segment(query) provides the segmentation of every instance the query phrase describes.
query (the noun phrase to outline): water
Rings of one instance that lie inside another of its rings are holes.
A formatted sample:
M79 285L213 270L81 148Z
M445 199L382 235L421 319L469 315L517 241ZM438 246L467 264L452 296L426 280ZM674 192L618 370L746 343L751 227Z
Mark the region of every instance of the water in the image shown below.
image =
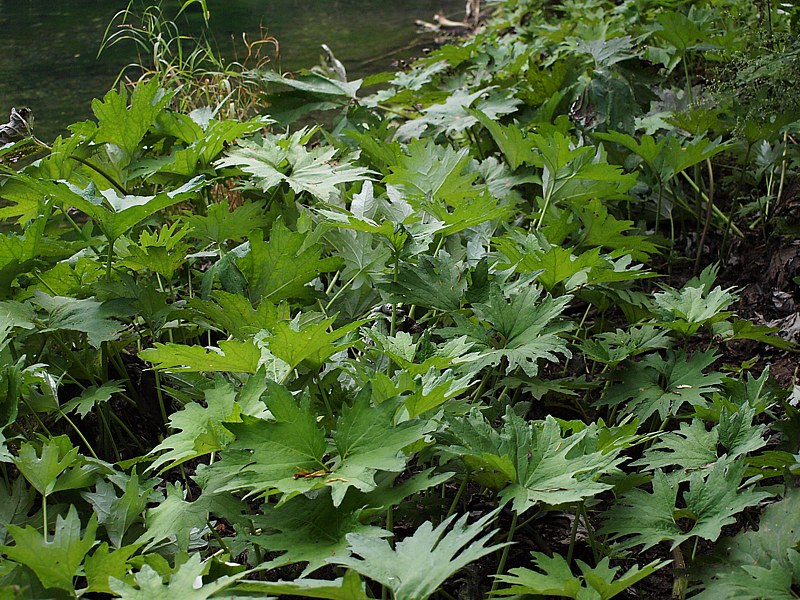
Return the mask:
M3 43L0 55L0 123L4 122L12 106L28 106L34 111L36 135L45 140L51 139L69 124L90 117L91 98L100 97L112 86L122 67L136 61L136 51L132 44L121 44L96 57L104 33L114 14L128 5L124 0L0 0L0 29ZM321 43L327 43L347 68L351 79L388 68L393 59L413 57L431 39L417 35L413 21L418 18L430 20L436 11L459 19L463 14L463 0L209 0L213 38L224 55L231 59L242 55L241 34L246 33L249 40L257 39L260 28L280 41L280 58L275 67L287 71L319 63ZM196 29L201 15L192 13L181 23L188 33ZM163 3L166 12L175 11L180 1Z

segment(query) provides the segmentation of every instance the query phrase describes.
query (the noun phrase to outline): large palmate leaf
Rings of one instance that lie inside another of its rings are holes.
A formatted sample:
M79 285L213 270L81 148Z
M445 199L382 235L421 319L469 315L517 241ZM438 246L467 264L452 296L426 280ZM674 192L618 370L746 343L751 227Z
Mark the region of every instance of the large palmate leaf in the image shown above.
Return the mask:
M87 584L86 592L93 593L113 594L109 584L112 578L130 583L134 582L133 578L128 575L129 566L128 561L132 554L140 547L134 543L110 552L108 542L104 542L96 548L92 554L85 557L84 568Z
M462 88L447 94L444 102L431 105L423 110L422 116L405 121L397 130L396 137L403 141L413 140L426 135L434 136L439 133L453 133L462 131L477 123L477 119L468 108L473 107L485 114L490 118L497 118L503 115L515 112L521 102L518 98L508 97L507 93L499 91L494 91L490 88L470 92Z
M391 590L395 600L425 600L435 593L445 580L468 564L503 547L505 543L487 546L495 531L478 538L498 512L492 511L471 525L467 525L467 514L455 521L456 515L447 518L434 528L430 522L423 523L413 535L397 543L394 550L386 540L354 533L347 536L351 553L356 556L334 558L328 562L346 566L380 583ZM452 530L447 530L452 523Z
M490 288L488 302L474 304L474 312L484 326L476 326L468 322L460 315L455 315L456 327L443 330L446 335L453 337L464 335L475 344L476 355L469 355L469 366L476 370L505 363L505 372L509 374L520 368L530 377L537 377L540 359L555 363L559 361L558 354L570 358L571 354L565 341L558 334L571 329L571 323L557 320L570 300L570 295L554 299L549 295L543 298L541 288L530 285L511 291L509 300L497 284Z
M7 526L11 524L19 526L25 523L28 518L28 514L33 507L36 495L34 489L27 486L23 477L18 477L10 487L7 487L5 483L0 483L0 543L6 544L9 540Z
M270 116L282 125L289 126L294 124L304 115L312 111L323 111L346 107L355 101L356 95L362 84L362 80L344 81L313 71L301 71L283 75L268 69L261 69L247 73L260 83L260 87L270 89L269 93L262 93L262 97L269 105ZM284 88L273 92L269 84L276 84Z
M466 463L473 477L483 484L498 489L504 502L512 502L514 511L521 513L538 504L555 505L583 501L612 487L597 480L604 474L613 473L624 459L618 456L621 451L635 440L628 432L609 436L610 430L603 428L606 444L599 444L599 428L595 425L563 438L560 426L551 416L544 421L526 422L508 407L502 429L497 431L475 410L466 418L451 419L447 430L441 437L447 444L447 454L455 456Z
M708 402L707 397L711 395L722 381L721 375L715 372L708 374L703 372L716 358L715 351L698 352L689 357L684 350L668 350L666 359L658 354L649 354L637 363L629 362L626 368L614 375L614 380L619 381L607 389L599 405L620 406L623 414L633 414L642 421L657 413L662 420L675 415L685 403L702 406Z
M800 554L796 550L800 537L800 494L797 489L790 489L783 500L768 507L761 517L757 531L744 531L733 538L728 538L719 544L715 558L702 572L703 588L695 598L699 600L795 600L797 587L800 582Z
M207 469L205 477L208 481L207 489L220 492L238 490L245 490L252 494L282 494L281 502L285 502L297 494L324 487L329 476L326 462L322 459L328 449L324 433L320 428L307 396L298 403L287 389L270 381L267 388L266 403L274 420L268 421L243 416L243 422L226 426L235 436L236 440L220 453L220 459ZM310 473L318 476L306 477Z
M487 115L477 110L470 109L468 112L476 118L489 132L505 158L511 170L515 170L523 164L532 162L534 155L532 142L525 137L521 128L517 124L506 126L502 125Z
M588 358L608 365L615 366L628 358L633 357L654 349L665 349L671 346L671 342L665 332L651 326L644 326L640 327L632 327L625 330L618 329L614 332L605 332L586 339L582 345L582 350Z
M732 288L723 289L718 286L708 291L701 286L687 286L680 290L668 289L666 291L654 294L653 299L656 306L660 309L663 319L659 324L679 332L686 336L692 335L703 325L709 325L728 318L732 314L726 311L737 299L737 295L731 292Z
M25 565L31 569L46 588L57 588L73 592L74 588L72 581L85 556L94 544L97 525L97 515L92 515L81 537L81 521L74 506L71 505L66 517L57 516L55 530L52 537L48 534L44 535L31 526L23 528L10 524L6 528L15 541L15 546L0 546L0 551L14 561Z
M301 575L305 576L328 564L329 560L347 555L348 543L346 536L350 534L358 534L367 538L386 538L391 534L380 528L362 523L362 507L349 502L339 507L334 506L327 494L321 494L312 499L306 496L299 496L280 506L264 505L263 516L255 516L254 521L263 533L248 537L251 542L268 551L282 553L260 566L270 568L302 562L307 563Z
M125 154L127 159L126 164L130 162L139 148L140 143L160 112L164 110L174 93L170 93L160 88L158 78L153 78L148 82L134 87L130 97L130 107L128 103L128 95L123 87L120 91L110 90L102 100L96 99L92 101L92 109L99 121L94 141L98 143L110 143L119 147Z
M206 183L204 176L198 176L179 187L150 196L124 195L113 189L97 190L93 182L84 188L68 183L71 192L70 196L56 198L63 210L76 208L90 217L97 225L109 241L113 242L136 225L152 215L168 207L192 198Z
M621 169L608 163L601 148L596 150L589 146L581 146L575 147L570 138L558 132L544 134L531 134L529 138L538 152L537 162L541 161L543 167L542 182L542 192L543 212L538 221L539 227L543 221L547 207L556 202L567 202L573 206L591 198L610 199L624 197L625 193L636 184L636 176L631 174L623 174Z
M152 485L156 484L157 480L152 480L140 482L138 475L134 473L124 482L122 495L118 496L114 484L105 480L98 481L95 488L95 492L83 492L81 496L91 504L98 519L98 523L104 527L113 548L120 549L123 545L123 538L125 534L132 525L140 520L152 493Z
M124 388L121 381L117 380L105 381L101 386L89 386L75 398L62 405L61 409L64 413L68 413L74 410L82 419L97 405L108 402L112 398L113 394L123 392Z
M21 445L18 454L14 459L14 463L26 480L42 495L46 497L61 487L59 483L60 476L67 470L81 463L78 448L73 447L69 439L65 435L49 438L41 447L40 452L31 444L26 442Z
M137 169L137 175L143 175L151 172L172 173L189 177L204 169L226 149L230 143L244 135L257 131L265 126L270 120L258 118L246 121L228 120L221 120L214 119L207 122L204 129L197 126L199 133L195 139L190 140L187 146L162 159L156 159L151 166L146 162Z
M527 568L514 568L509 570L510 575L496 575L497 579L512 586L496 590L498 595L532 594L572 598L578 600L609 600L666 565L669 561L654 561L640 568L636 565L616 579L620 567L610 567L608 557L603 558L594 569L582 561L575 560L581 572L581 576L575 576L570 568L569 564L562 556L555 554L551 557L543 553L533 551L532 556L534 564L539 571L535 571Z
M447 252L443 250L434 256L420 255L417 265L403 264L398 273L396 280L382 285L381 288L386 290L391 300L398 302L446 311L457 311L461 306L461 299L467 288L467 280Z
M725 407L721 409L720 422L709 431L702 420L694 419L689 423L681 423L679 431L669 433L663 436L660 441L647 450L644 457L632 463L633 466L643 466L650 470L673 467L675 475L681 480L688 479L691 472L716 465L717 461L733 461L766 445L766 441L763 437L766 427L762 425L754 425L755 410L748 406L741 406L738 411L732 411Z
M722 143L719 139L712 141L702 137L693 138L687 145L683 146L680 139L672 134L664 137L657 142L651 135L641 135L641 143L630 135L613 131L606 133L595 133L594 136L600 139L618 143L641 157L661 182L667 182L681 172L727 149L728 145Z
M575 209L582 226L579 236L579 246L586 247L602 247L623 254L630 254L634 260L641 261L647 260L650 256L658 251L657 245L648 240L646 236L627 233L633 226L633 221L619 220L609 214L607 208L599 199L595 198L582 205L578 205Z
M276 324L265 341L271 353L288 365L289 370L293 370L304 362L313 369L318 369L334 354L346 349L352 345L352 341L339 341L365 323L365 320L351 322L338 329L330 330L336 319L331 318L303 323L300 314L290 322L282 321Z
M422 420L410 420L397 424L393 423L398 404L388 400L376 405L371 404L371 389L368 385L357 395L352 405L344 407L332 437L338 453L338 459L333 467L330 482L334 504L338 505L349 487L353 486L363 492L369 492L376 488L375 475L378 471L400 472L405 469L408 459L403 449L420 440L435 427L435 423Z
M259 141L239 142L239 146L229 152L227 156L214 164L218 168L237 167L252 177L254 184L265 192L285 182L296 193L307 192L318 200L327 201L340 195L337 185L368 179L371 172L366 168L355 166L347 158L335 158L337 152L336 148L319 146L308 150L304 144L311 135L305 130L301 130L288 137L277 137L269 134Z
M260 230L252 232L249 238L249 252L235 262L247 280L250 298L253 303L257 304L265 300L276 303L286 299L309 299L313 297L313 290L306 285L322 273L335 270L340 264L340 259L332 257L321 258L322 249L321 245L309 242L303 233L290 231L282 221L276 221L270 232L269 240L265 241Z
M264 227L270 224L271 220L265 213L264 205L254 202L246 202L231 211L228 205L221 203L216 203L209 206L206 215L193 215L187 219L187 223L192 232L192 235L203 240L209 240L221 244L228 241L238 242L246 239L254 229Z
M348 545L346 534L353 533L380 538L390 536L390 532L378 527L368 525L367 509L385 509L401 503L408 496L439 484L448 479L452 474L447 473L429 478L432 469L429 469L390 488L396 474L379 477L381 486L368 494L350 491L338 507L333 505L328 494L323 492L313 497L301 495L284 504L276 505L266 504L262 506L263 516L253 517L253 523L262 531L245 537L248 541L270 552L281 552L278 556L260 566L264 568L273 568L301 562L307 563L303 571L304 576L326 565L331 557L347 555Z
M64 330L85 333L88 341L93 347L98 348L102 342L113 340L118 338L121 332L121 324L108 318L114 314L113 309L106 305L91 298L85 299L57 296L53 297L37 290L34 295L34 302L46 312L42 319L44 327L40 331L45 332Z
M352 406L345 407L329 444L306 398L298 405L286 388L270 383L267 404L275 420L267 421L244 418L242 423L226 426L237 437L221 455L221 459L208 469L210 485L216 490L247 490L253 493L282 493L281 502L285 502L297 494L325 487L331 487L333 503L338 506L350 488L354 487L363 492L370 492L376 488L375 476L379 472L401 472L406 466L408 458L403 449L419 440L436 425L424 420L411 420L396 424L392 422L401 402L387 400L377 405L371 405L371 389L367 386L357 396ZM324 458L331 449L336 449L332 457Z
M223 515L230 523L239 526L239 515L246 510L246 505L237 498L229 494L204 493L196 500L190 502L180 483L166 485L166 498L156 506L147 510L145 521L147 529L135 540L135 544L145 544L144 549L146 551L167 542L173 543L182 552L188 551L190 544L207 531L211 514Z
M263 329L271 330L279 322L284 321L288 322L291 318L288 304L282 303L277 306L268 301L258 302L255 307L245 295L231 293L215 289L209 300L202 300L196 297L190 299L187 303L192 310L196 311L197 315L193 320L203 325L222 330L240 340L246 341Z
M33 265L35 260L42 258L43 238L48 219L44 216L38 216L35 220L28 224L23 234L19 235L9 232L0 234L0 298L8 298L11 294L13 288L12 284L17 276L29 271Z
M146 349L138 354L142 359L152 363L156 369L178 372L234 372L254 374L258 369L261 358L261 351L252 341L224 340L219 343L219 347L212 347L206 348L195 345L191 346L171 343L166 344L156 343L153 348Z
M606 514L606 521L599 533L611 534L611 539L618 541L617 548L623 549L641 545L644 551L663 541L670 541L673 548L694 536L715 542L723 527L735 522L735 516L746 508L755 505L772 494L748 489L738 490L745 468L744 461L733 462L719 461L708 472L695 471L690 474L688 491L679 491L678 482L671 483L662 470L655 470L652 485L652 494L637 488L626 492ZM683 503L678 503L679 492Z
M400 189L409 201L416 202L426 198L451 203L468 196L476 197L483 189L475 184L478 174L474 172L464 173L470 159L467 149L457 151L448 146L435 145L432 141L413 140L407 147L407 154L401 154L396 165L391 167L391 174L384 178L386 182Z

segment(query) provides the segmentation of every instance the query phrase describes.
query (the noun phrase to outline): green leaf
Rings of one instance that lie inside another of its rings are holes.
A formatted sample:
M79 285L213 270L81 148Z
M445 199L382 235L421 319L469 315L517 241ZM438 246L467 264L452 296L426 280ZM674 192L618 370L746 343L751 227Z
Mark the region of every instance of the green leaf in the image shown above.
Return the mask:
M658 246L647 239L644 235L622 235L633 227L633 221L619 220L609 214L607 209L599 199L595 198L585 204L577 206L575 210L583 226L579 240L579 247L601 247L631 255L634 260L645 261L653 254L658 252Z
M12 524L18 526L24 524L28 521L28 514L33 507L36 494L33 488L27 486L23 477L17 477L13 484L8 488L4 482L0 483L0 543L8 543L8 536L7 525Z
M20 448L18 456L14 459L14 463L20 472L37 491L44 496L50 495L56 488L58 477L68 468L74 465L78 460L78 448L73 447L67 436L59 436L50 439L42 446L40 455L32 444L25 442Z
M15 278L19 275L27 272L32 268L34 260L41 258L44 232L47 222L47 216L38 216L35 220L27 225L23 234L5 233L0 234L0 298L6 298L10 296Z
M615 374L613 379L619 383L609 386L598 404L602 406L622 406L622 414L633 414L642 422L657 412L662 420L678 415L680 409L686 402L699 407L708 404L707 396L715 392L722 379L719 373L713 372L707 375L703 371L718 358L714 350L696 353L689 357L684 350L668 350L666 360L658 354L649 354L637 363L629 361L625 369Z
M271 223L271 219L266 215L264 206L260 203L248 201L232 210L226 203L217 203L210 205L206 215L193 215L188 218L187 223L194 237L215 242L220 245L228 241L238 242L247 238L254 229L266 227Z
M37 290L34 294L34 303L46 311L47 315L43 320L44 326L40 331L45 332L64 330L86 333L88 342L95 348L99 348L102 342L114 340L119 337L122 327L120 323L109 318L113 314L113 310L108 306L91 298L82 299L60 296L51 296Z
M689 489L685 492L680 492L685 508L678 508L678 483L670 483L666 475L660 470L655 471L652 484L653 490L652 494L639 489L627 491L606 514L606 522L598 533L610 535L612 540L626 539L615 546L620 550L642 545L642 552L663 541L670 541L672 549L694 536L715 542L723 527L735 522L738 513L770 496L768 492L756 491L749 489L737 491L746 467L743 461L733 462L719 461L707 472L693 471L689 478Z
M692 335L703 325L714 323L725 319L731 314L725 310L738 299L737 295L731 292L732 288L723 289L718 286L707 292L702 287L686 286L680 291L672 289L654 294L653 299L657 307L661 309L664 318L659 324L677 331L686 336Z
M274 304L286 299L298 299L307 300L313 298L313 289L305 285L323 273L333 271L340 265L340 259L332 257L321 258L322 246L315 243L308 243L307 236L299 232L292 232L280 221L276 221L271 230L269 240L264 242L261 231L254 231L249 238L249 253L235 261L248 282L250 299L255 304L268 300Z
M224 158L215 163L216 168L237 167L252 177L256 186L266 192L284 182L297 194L306 192L323 202L340 196L338 185L368 179L371 172L366 168L355 166L346 158L334 158L337 152L336 148L319 146L308 150L303 144L303 139L311 135L305 130L300 130L288 138L281 138L267 134L261 141L248 141L242 142Z
M225 575L207 583L203 582L202 578L207 568L206 564L201 562L200 554L193 554L188 560L177 568L175 572L171 574L166 585L161 575L148 565L144 565L134 578L136 587L113 577L110 580L109 586L114 593L125 600L174 600L178 598L190 598L198 600L203 600L230 586L248 573L244 572L233 575Z
M66 210L74 207L85 213L96 223L108 240L112 242L141 222L158 212L170 206L193 198L206 183L204 176L197 176L178 188L167 190L152 196L119 195L114 189L102 190L98 193L93 183L84 189L72 184L67 184L73 193L60 202L61 209Z
M467 280L447 252L442 249L436 256L420 255L417 265L403 264L398 273L397 280L380 286L387 291L391 300L409 305L418 305L448 312L458 310L461 306L461 299L467 288Z
M629 135L617 132L594 133L597 138L618 143L640 156L647 164L662 185L685 170L728 149L730 145L721 143L720 139L712 141L702 137L695 137L685 146L681 145L681 140L674 135L669 135L660 139L657 143L651 135L642 135L640 144L636 139Z
M323 487L328 476L327 464L322 460L328 448L324 434L317 424L316 414L312 411L307 396L298 404L287 389L277 384L269 382L266 403L274 418L274 422L244 417L241 424L232 424L227 427L237 439L220 453L220 460L208 469L210 482L208 487L218 491L248 490L250 494L271 493L282 493L281 502L285 502L297 494ZM305 477L318 472L323 476Z
M287 363L291 372L305 361L312 369L320 369L333 354L346 349L352 345L353 341L337 342L364 324L366 320L354 321L340 328L329 331L336 319L330 318L301 325L300 313L290 322L283 321L276 324L271 333L265 340L273 355Z
M277 506L264 505L263 516L257 516L254 520L264 533L250 537L252 542L270 552L282 552L278 556L260 566L266 568L273 568L301 562L307 563L301 574L301 578L327 565L330 558L346 556L348 547L346 535L355 533L368 538L386 538L390 533L382 529L362 523L362 507L346 501L344 505L337 508L331 502L326 493L312 499L306 496L297 496L289 502Z
M520 367L529 377L537 377L540 359L555 363L559 362L558 354L571 358L571 353L566 343L558 334L571 329L571 323L557 320L571 299L571 295L553 299L550 295L543 298L541 289L530 285L508 291L509 300L495 283L490 290L488 302L474 304L475 315L490 328L469 326L459 314L455 316L458 327L446 329L442 332L451 337L466 334L469 341L475 342L475 350L480 352L469 361L470 366L476 370L489 366L497 366L506 361L505 373L510 374Z
M179 411L170 415L170 429L178 431L165 439L151 451L149 455L155 455L166 450L148 468L153 471L170 469L192 459L224 449L234 438L233 434L224 426L229 423L240 422L241 409L235 401L236 394L231 384L221 382L212 388L205 390L204 396L205 406L192 402L188 403Z
M715 322L711 327L714 337L725 341L738 340L751 340L770 345L779 349L789 351L797 349L797 343L782 338L775 335L781 331L779 327L760 326L753 324L750 320L734 318L730 322L726 321Z
M651 326L643 326L641 327L632 327L626 330L618 329L614 332L605 332L584 340L581 348L583 352L589 359L613 366L617 365L626 359L656 349L665 349L670 347L671 343L665 332Z
M463 131L477 123L477 119L468 109L473 106L491 118L497 118L503 115L515 112L521 101L513 97L509 97L508 93L503 91L493 92L491 87L470 92L463 88L459 88L446 94L444 102L434 104L422 110L422 116L406 120L397 130L396 136L400 141L416 140L424 135L434 137L439 133L451 134Z
M13 525L7 525L8 531L14 539L15 546L1 546L0 550L13 561L23 564L32 570L45 588L58 588L74 593L73 577L76 576L85 556L94 544L97 525L97 515L92 515L81 538L81 521L74 506L71 505L66 517L57 516L54 535L50 538L49 534L45 537L33 527L27 525L24 529Z
M526 422L508 407L506 412L502 429L498 432L475 410L466 418L450 420L447 431L440 437L448 444L446 452L464 461L478 481L500 490L500 497L505 502L513 502L513 509L519 514L538 504L555 505L583 501L612 487L597 481L602 475L614 472L623 459L618 454L634 440L628 436L615 440L607 447L599 447L600 434L608 435L609 429L593 425L565 438L556 420L550 416L544 421Z
M87 584L86 592L91 592L109 594L113 593L109 585L110 577L129 583L133 583L133 578L127 575L129 567L128 560L139 547L135 544L125 546L109 552L108 542L104 542L96 548L92 555L85 558L84 568Z
M268 119L255 118L247 121L227 120L222 121L212 120L207 123L205 129L198 138L191 141L189 145L176 151L162 160L156 159L151 163L147 160L138 162L136 174L140 176L156 172L163 173L172 173L190 177L198 172L208 168L209 164L232 142L243 135L257 131L270 122Z
M92 109L98 120L98 126L94 141L98 143L112 143L119 147L127 157L127 162L122 166L127 166L135 155L143 138L153 124L159 113L165 109L173 94L161 89L157 77L148 82L134 87L130 99L130 108L128 104L128 95L122 85L119 92L114 90L109 91L102 100L96 99L92 100Z
M404 398L403 402L410 418L415 418L442 405L449 400L458 396L467 390L473 383L471 374L457 379L455 375L450 369L440 373L433 367L419 378L417 388L412 394Z
M665 434L660 441L647 450L644 457L632 463L631 466L645 466L647 470L662 469L668 467L678 467L675 471L680 480L688 479L688 474L696 470L715 466L718 460L731 462L767 445L764 439L765 425L754 425L755 410L747 406L743 406L737 411L731 411L724 407L720 416L720 423L708 431L703 421L695 418L689 423L681 423L679 431Z
M88 413L96 406L102 403L108 402L115 393L123 392L125 388L121 385L123 381L117 380L105 381L101 386L90 386L83 390L80 395L64 404L61 409L65 414L74 411L82 418L85 418Z
M144 230L140 233L138 242L128 244L120 253L121 259L120 264L136 271L149 270L159 275L168 281L172 281L174 274L186 261L188 246L180 241L186 234L188 230L176 222L171 225L165 225L154 233Z
M267 82L283 85L304 92L309 92L314 94L334 96L341 96L347 99L355 99L357 93L363 80L358 80L346 82L340 80L328 78L321 74L313 72L307 72L289 77L285 77L273 71L265 69L257 72L257 77Z
M122 496L117 496L114 485L108 481L100 480L96 485L95 493L84 492L81 496L92 505L97 516L99 524L103 525L114 548L119 550L123 545L123 537L131 525L139 521L150 498L151 488L142 486L138 476L135 472L124 483ZM156 483L152 480L144 483Z
M405 469L408 459L403 449L421 439L435 427L435 423L419 420L412 420L393 425L394 416L397 410L397 403L388 400L378 405L371 405L371 389L368 385L358 393L352 405L345 405L337 422L333 438L338 454L337 462L331 470L330 483L334 506L340 504L348 488L353 486L363 492L370 492L376 488L375 475L378 471L400 472Z
M445 580L468 564L501 548L507 544L487 545L497 530L478 538L491 520L496 517L497 511L492 511L471 525L467 525L467 514L454 521L457 515L452 515L435 527L428 521L422 524L414 534L397 543L394 549L384 540L355 533L347 535L351 553L360 557L353 556L330 559L330 563L346 566L380 583L391 591L395 600L425 600L435 593ZM451 524L453 529L446 532Z
M250 340L253 335L264 329L272 330L279 321L289 321L291 317L288 304L284 303L277 306L268 301L263 301L257 304L255 309L248 298L241 294L235 294L215 289L209 300L201 300L196 297L190 299L187 303L189 307L199 314L195 321L205 325L220 329L242 341Z
M789 489L784 499L768 507L762 514L757 531L744 531L732 538L726 538L718 544L714 559L701 571L703 588L696 597L700 600L791 600L796 598L796 587L800 580L800 556L795 549L800 541L800 492L796 489Z
M541 552L532 552L533 562L538 571L525 568L514 568L509 570L510 575L496 575L495 578L512 586L499 589L494 593L502 595L528 594L566 597L581 600L609 600L670 563L670 561L653 561L640 569L637 564L615 580L620 567L609 567L609 557L604 557L594 569L582 561L576 560L581 572L580 576L574 576L568 562L560 554L555 554L551 557Z
M146 519L146 531L137 538L134 543L139 544L146 544L144 548L145 552L153 548L160 542L164 540L174 540L179 550L188 551L190 539L192 535L202 531L207 527L209 513L211 504L209 496L204 495L194 502L185 501L185 494L180 483L166 484L166 498L155 507L147 510Z
M253 374L257 371L261 357L261 352L252 341L246 341L229 340L219 342L219 348L209 347L156 343L153 348L145 349L139 353L140 358L152 363L156 369L177 372L236 372Z
M385 177L385 182L399 188L411 203L426 199L439 200L447 204L456 205L466 197L476 197L483 189L473 184L478 174L474 172L468 173L464 172L470 160L468 149L457 151L448 146L437 145L431 140L423 141L418 139L412 141L407 147L408 154L401 155L398 164L391 167L391 174Z
M469 113L475 117L489 132L505 158L512 171L516 169L523 164L532 162L534 154L532 149L534 145L524 137L522 128L516 124L505 126L478 110L468 109Z

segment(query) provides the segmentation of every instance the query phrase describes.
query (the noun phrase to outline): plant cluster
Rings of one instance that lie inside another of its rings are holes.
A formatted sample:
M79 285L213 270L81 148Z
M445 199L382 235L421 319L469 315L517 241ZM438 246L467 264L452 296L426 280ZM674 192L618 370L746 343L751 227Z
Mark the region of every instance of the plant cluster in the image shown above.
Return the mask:
M702 599L797 598L800 585L800 496L795 488L800 462L798 391L779 387L760 357L727 363L737 344L776 353L795 350L773 330L737 316L738 289L719 283L718 257L754 228L770 240L793 223L776 224L798 165L794 140L799 115L742 126L739 103L707 86L717 64L748 53L747 34L765 16L756 5L730 0L688 3L494 1L491 21L475 38L434 51L406 71L346 82L310 70L290 78L263 69L246 73L265 114L248 118L179 102L173 78L154 76L93 101L94 120L74 124L37 161L15 170L3 164L0 257L0 596L32 598L396 598L562 597L601 600L632 594L654 599L661 592ZM790 15L769 5L771 36L792 26ZM321 110L333 115L331 127L308 125ZM7 156L29 140L2 147Z

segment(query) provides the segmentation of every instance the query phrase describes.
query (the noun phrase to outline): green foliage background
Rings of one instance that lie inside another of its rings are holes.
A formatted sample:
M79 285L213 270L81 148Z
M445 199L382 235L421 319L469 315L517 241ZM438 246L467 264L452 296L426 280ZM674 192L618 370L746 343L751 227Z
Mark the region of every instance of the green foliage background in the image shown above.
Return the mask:
M766 244L782 244L798 231L790 210L797 168L798 103L791 82L797 66L797 7L727 0L665 3L576 0L557 4L519 0L487 2L485 24L473 37L440 47L404 71L348 82L321 68L286 77L264 70L212 73L178 61L181 77L216 77L235 82L239 104L194 94L164 69L92 102L95 119L76 124L49 145L30 137L1 147L0 219L0 597L241 598L291 596L340 599L558 596L584 600L613 598L631 589L641 597L796 598L800 575L797 550L798 387L783 389L770 377L769 357L796 350L776 330L736 316L740 289L716 283L737 240L761 236ZM541 529L560 516L568 519L562 540L542 541ZM731 363L732 349L746 343L760 355Z

